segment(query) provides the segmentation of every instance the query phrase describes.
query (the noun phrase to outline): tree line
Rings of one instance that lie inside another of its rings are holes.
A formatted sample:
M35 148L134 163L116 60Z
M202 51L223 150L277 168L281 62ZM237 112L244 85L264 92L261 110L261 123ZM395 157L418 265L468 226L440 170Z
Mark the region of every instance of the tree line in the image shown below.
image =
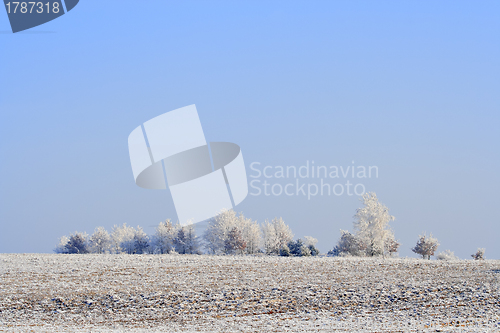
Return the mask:
M135 228L124 224L120 226L115 225L110 234L104 227L97 227L91 236L83 232L77 232L61 238L55 250L56 253L77 254L93 253L102 254L106 253L149 254L202 254L202 248L208 254L224 255L263 254L289 256L314 256L319 254L319 250L315 246L317 242L315 238L308 236L303 239L292 240L294 236L290 228L282 218L275 218L260 225L255 221L245 217L242 213L238 214L232 210L227 210L222 212L208 222L208 226L201 237L198 237L192 224L183 226L168 219L157 226L153 235L148 236L139 225Z
M316 246L318 240L310 236L294 240L294 236L290 228L281 217L266 221L261 225L249 218L232 210L225 210L210 220L202 236L198 237L192 224L183 226L168 219L158 224L153 235L147 235L140 226L135 228L124 224L120 226L115 225L110 234L104 227L97 227L92 235L77 231L69 236L63 236L55 250L56 253L78 254L91 253L166 254L176 253L185 254L246 255L261 254L285 256L315 256L320 254ZM401 244L397 241L389 223L395 219L386 206L379 202L375 193L367 193L360 198L364 206L356 210L353 223L354 233L341 229L341 236L334 248L328 252L328 256L385 257L395 257ZM412 251L425 259L434 256L439 244L436 238L425 234L420 236ZM444 260L458 259L453 252L447 250L437 255L437 259ZM479 249L471 256L475 259L484 259L484 249Z

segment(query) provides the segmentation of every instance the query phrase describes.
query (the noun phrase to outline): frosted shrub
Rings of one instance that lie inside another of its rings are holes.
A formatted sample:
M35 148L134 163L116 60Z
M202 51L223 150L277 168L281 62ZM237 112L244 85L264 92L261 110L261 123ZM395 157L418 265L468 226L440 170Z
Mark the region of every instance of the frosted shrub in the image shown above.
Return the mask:
M285 257L291 256L290 250L286 244L285 246L284 246L280 249L279 254L281 256L287 256Z
M483 248L478 248L475 254L471 255L474 260L484 260L485 249Z
M424 260L426 258L430 260L430 257L433 256L439 245L438 240L431 235L427 236L425 234L419 236L419 239L416 245L412 250L415 253L421 255Z
M79 232L75 232L75 233L70 235L69 240L65 246L67 252L65 253L74 254L84 254L89 253L88 238L87 240L88 237L86 233Z
M305 245L301 239L297 239L295 242L291 241L286 245L282 248L288 247L290 255L297 256L311 256L311 252L310 248L306 245ZM280 251L280 255L281 253L283 251Z
M337 244L334 249L328 252L328 255L333 256L361 256L365 255L365 251L366 247L364 243L354 235L349 232L345 230L340 230L341 236Z
M311 256L316 256L320 254L319 250L314 246L312 245L310 245L307 247L309 251L311 254Z
M444 250L446 251L441 252L436 255L436 258L439 260L459 260L459 258L453 254L455 253L449 250Z
M304 242L306 247L308 247L309 251L313 257L314 256L319 255L319 251L316 247L315 245L316 245L318 241L317 239L310 236L306 236L304 237L305 241Z

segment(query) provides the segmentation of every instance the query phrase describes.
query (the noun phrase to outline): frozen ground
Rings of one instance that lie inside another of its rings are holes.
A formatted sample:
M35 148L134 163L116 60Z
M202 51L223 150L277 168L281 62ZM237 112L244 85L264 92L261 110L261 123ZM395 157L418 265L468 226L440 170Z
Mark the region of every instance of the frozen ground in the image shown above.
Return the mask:
M0 332L34 331L39 332L173 332L177 331L228 332L410 332L430 331L475 332L500 332L500 308L499 301L500 260L475 261L467 260L447 262L410 259L375 259L252 257L226 257L183 255L94 255L0 254Z

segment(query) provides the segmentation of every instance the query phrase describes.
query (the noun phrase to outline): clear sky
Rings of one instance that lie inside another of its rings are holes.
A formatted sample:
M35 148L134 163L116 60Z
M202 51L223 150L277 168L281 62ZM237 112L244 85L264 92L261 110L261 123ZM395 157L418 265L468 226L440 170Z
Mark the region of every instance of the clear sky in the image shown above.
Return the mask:
M228 141L240 144L249 176L253 174L249 164L302 166L308 161L327 166L377 165L380 177L362 180L368 192L373 190L396 218L392 224L401 245L401 256L415 256L410 250L420 233L431 232L441 241L440 250L450 249L461 258L468 258L479 247L486 247L486 257L500 259L499 177L500 105L500 2L494 1L113 1L82 0L71 12L47 24L12 35L5 10L0 12L0 252L51 252L59 237L77 230L91 233L97 225L111 229L114 224L142 225L149 234L162 219L177 218L169 192L141 189L133 183L126 138L135 127L159 114L195 103L208 141ZM249 196L236 209L259 221L281 215L299 238L309 234L319 239L318 247L324 252L332 248L342 229L352 229L352 217L360 204L357 196L279 196ZM284 185L289 181L270 179Z

